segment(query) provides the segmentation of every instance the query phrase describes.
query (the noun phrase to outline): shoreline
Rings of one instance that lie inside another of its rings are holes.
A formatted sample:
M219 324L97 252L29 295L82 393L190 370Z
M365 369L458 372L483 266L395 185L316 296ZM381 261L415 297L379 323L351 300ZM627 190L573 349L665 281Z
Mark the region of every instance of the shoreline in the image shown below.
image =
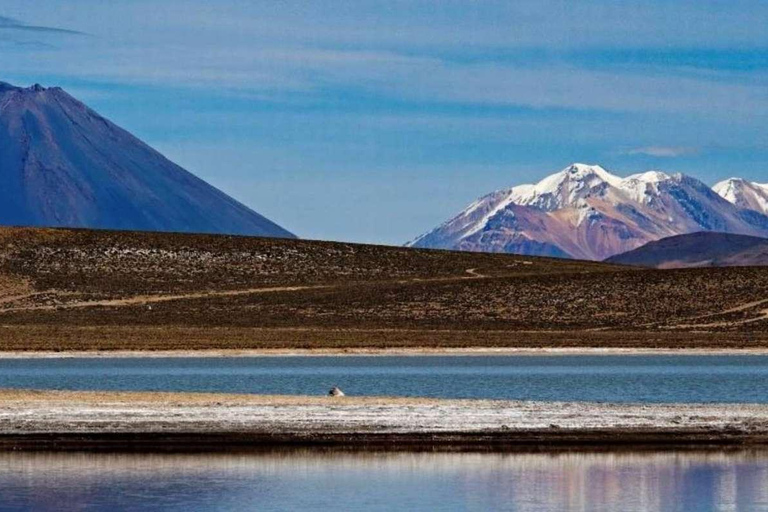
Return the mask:
M7 359L123 358L186 358L281 357L317 357L374 356L615 356L623 355L628 356L722 356L745 355L768 356L768 348L642 348L620 347L543 347L539 348L485 347L448 347L444 348L426 347L367 348L253 349L201 349L179 350L126 350L122 349L85 351L81 350L43 351L0 351L0 360Z
M197 432L167 433L145 432L117 433L56 433L0 434L0 452L97 452L120 453L239 453L292 450L336 450L346 452L418 452L507 453L688 451L700 452L753 449L768 452L768 432L754 434L737 431L705 429L677 430L646 429L624 430L607 429L603 430L571 430L560 432L548 430L418 433L392 433L382 434L360 433L251 433L238 431L201 433Z
M768 404L629 404L479 400L452 400L417 398L239 395L194 393L36 391L28 390L0 390L0 450L224 451L283 447L400 449L407 450L502 451L525 450L684 447L690 448L768 446Z

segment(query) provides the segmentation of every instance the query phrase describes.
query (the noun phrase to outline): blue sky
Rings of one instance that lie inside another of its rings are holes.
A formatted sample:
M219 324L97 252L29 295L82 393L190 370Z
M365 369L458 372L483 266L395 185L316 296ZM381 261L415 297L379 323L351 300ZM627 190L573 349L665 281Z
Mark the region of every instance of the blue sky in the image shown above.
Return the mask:
M623 175L652 168L691 174L709 183L734 175L768 182L768 3L758 0L700 1L509 1L395 0L383 1L126 0L122 2L3 0L0 11L0 80L18 84L59 85L191 171L304 238L400 244L441 223L477 197L496 189L536 180L575 161L600 164Z

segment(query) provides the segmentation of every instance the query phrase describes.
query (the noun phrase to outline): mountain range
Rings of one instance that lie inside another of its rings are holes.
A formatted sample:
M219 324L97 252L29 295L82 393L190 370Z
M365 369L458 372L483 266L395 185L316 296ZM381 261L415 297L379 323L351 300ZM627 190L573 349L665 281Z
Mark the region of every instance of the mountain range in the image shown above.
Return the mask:
M596 260L602 260L666 237L702 231L733 233L768 238L768 186L733 178L720 183L711 188L697 179L683 174L669 174L659 171L651 171L622 178L597 165L575 163L535 184L528 184L497 191L480 198L450 220L407 244L412 247L512 253Z
M46 88L39 85L23 88L0 82L0 225L70 227L127 230L190 232L283 237L295 237L291 233L178 166L138 139L78 101L60 88Z
M186 171L126 131L117 126L59 88L46 88L39 85L23 88L0 82L0 225L233 234L293 238L293 234ZM417 247L525 254L601 260L667 237L703 231L768 237L768 185L737 178L726 179L711 188L691 176L651 171L622 178L597 165L573 164L535 184L521 185L491 193L477 200L452 219L406 245Z

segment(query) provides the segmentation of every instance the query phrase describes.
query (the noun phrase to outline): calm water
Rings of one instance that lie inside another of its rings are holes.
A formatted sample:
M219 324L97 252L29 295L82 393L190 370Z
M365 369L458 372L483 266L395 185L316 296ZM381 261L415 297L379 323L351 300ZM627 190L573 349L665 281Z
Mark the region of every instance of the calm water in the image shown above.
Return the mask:
M155 390L227 392L271 394L324 394L332 385L339 385L347 394L573 401L651 402L741 402L768 403L768 357L758 356L472 356L450 357L420 356L396 357L354 357L181 358L81 359L40 359L0 360L0 387L55 389Z
M282 453L234 455L138 455L0 453L0 509L5 510L110 510L168 510L172 511L223 510L291 511L296 510L364 510L455 511L470 510L547 511L556 510L591 511L651 511L768 510L768 453L748 452L722 454L660 453L530 455L522 454L338 454L318 452L290 452Z

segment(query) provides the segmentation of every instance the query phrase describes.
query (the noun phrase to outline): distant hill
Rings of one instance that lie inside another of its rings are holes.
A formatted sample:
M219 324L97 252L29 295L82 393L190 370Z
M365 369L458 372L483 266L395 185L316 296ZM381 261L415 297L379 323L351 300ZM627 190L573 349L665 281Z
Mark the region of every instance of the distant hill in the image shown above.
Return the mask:
M16 226L69 227L174 232L216 233L278 237L294 237L291 233L188 172L127 132L101 116L59 88L47 88L37 85L25 89L0 82L0 224Z
M743 235L709 232L697 232L697 233L675 236L652 242L634 250L608 258L606 262L629 265L660 268L747 266L759 266L768 265L768 239Z
M599 260L637 248L649 242L671 236L702 231L722 232L768 237L768 186L733 180L719 184L714 190L692 176L651 171L622 178L599 166L575 163L535 184L527 184L497 191L480 198L450 220L407 244L412 247L435 248L551 256Z

